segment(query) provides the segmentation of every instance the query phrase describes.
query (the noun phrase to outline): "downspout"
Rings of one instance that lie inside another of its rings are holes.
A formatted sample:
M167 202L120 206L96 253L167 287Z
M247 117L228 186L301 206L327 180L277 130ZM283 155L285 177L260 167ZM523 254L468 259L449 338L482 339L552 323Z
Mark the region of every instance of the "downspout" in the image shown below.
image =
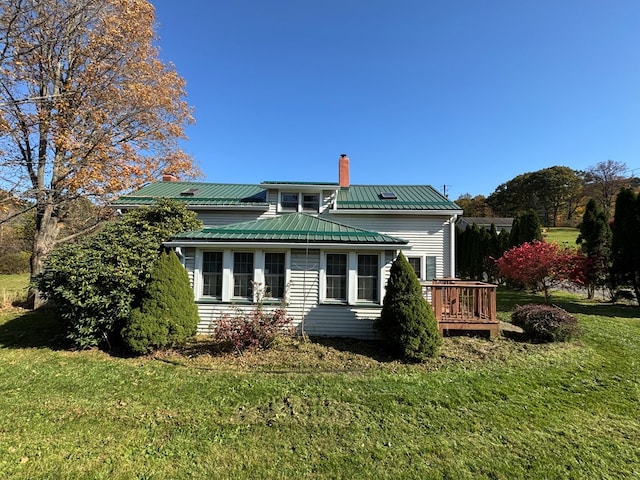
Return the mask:
M455 226L458 214L453 214L450 220L450 277L454 279L456 275L455 266L455 256L456 258L455 251Z

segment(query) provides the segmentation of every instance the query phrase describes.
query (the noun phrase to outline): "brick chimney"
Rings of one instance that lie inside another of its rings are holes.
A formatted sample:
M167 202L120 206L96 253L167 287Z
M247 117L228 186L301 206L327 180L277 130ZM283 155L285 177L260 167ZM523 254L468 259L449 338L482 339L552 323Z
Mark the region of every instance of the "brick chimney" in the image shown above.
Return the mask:
M162 181L165 182L174 182L178 181L178 177L170 173L164 173L162 176Z
M349 157L345 154L341 154L339 160L339 187L350 187L350 176Z

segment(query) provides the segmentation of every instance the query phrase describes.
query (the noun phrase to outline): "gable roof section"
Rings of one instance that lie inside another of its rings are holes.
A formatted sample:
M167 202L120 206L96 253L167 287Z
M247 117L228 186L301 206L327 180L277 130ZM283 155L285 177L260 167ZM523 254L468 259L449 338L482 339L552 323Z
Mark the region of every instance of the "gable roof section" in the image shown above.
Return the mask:
M349 187L340 189L337 196L337 210L343 210L434 210L461 211L461 208L428 185L352 185ZM384 198L393 196L397 198Z
M123 196L111 203L115 207L129 207L153 205L158 198L168 198L187 203L190 207L205 206L251 206L268 207L267 198L267 191L263 186L247 184L221 184L213 183L164 181L149 184L134 192ZM191 189L192 194L181 195Z
M406 240L377 232L356 228L314 216L301 213L291 213L272 218L238 223L215 227L210 227L197 231L187 232L175 235L172 240L206 241L219 242L235 242L250 241L298 243L330 243L392 245L398 246L408 244Z

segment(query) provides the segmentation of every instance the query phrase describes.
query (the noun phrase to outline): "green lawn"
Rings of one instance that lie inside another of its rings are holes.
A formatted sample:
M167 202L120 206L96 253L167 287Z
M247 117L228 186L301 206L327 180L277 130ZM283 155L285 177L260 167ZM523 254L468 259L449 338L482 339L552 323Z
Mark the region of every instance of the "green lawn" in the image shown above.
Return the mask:
M15 274L13 275L0 275L0 307L11 305L14 301L26 298L28 284L29 282L29 274Z
M505 338L494 340L463 337L447 337L439 357L422 365L407 365L385 357L376 344L345 341L306 343L286 340L270 351L241 357L211 355L207 341L196 342L182 352L168 352L145 358L128 358L97 351L65 351L58 323L47 314L10 310L0 314L0 478L107 478L111 479L222 478L317 478L586 479L640 478L640 311L637 307L590 304L564 295L553 300L578 315L584 334L581 340L566 344L538 345ZM500 315L505 319L515 304L541 298L499 291Z
M576 240L580 232L577 228L563 227L553 227L547 229L544 235L545 241L556 243L562 246L571 247L576 247Z

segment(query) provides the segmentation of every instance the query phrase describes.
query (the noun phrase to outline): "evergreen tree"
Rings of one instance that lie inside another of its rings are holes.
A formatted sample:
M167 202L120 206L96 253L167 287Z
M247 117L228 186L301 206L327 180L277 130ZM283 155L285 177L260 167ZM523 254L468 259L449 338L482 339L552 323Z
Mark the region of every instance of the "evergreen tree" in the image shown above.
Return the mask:
M586 266L584 274L587 290L588 298L593 299L596 286L604 284L607 278L608 268L611 246L611 231L606 213L600 208L593 198L587 203L580 228L580 234L576 242L581 246L583 254L586 256Z
M502 246L502 241L501 234L498 233L495 224L492 223L489 231L487 235L486 243L487 243L483 261L484 269L484 273L488 282L494 282L498 276L498 272L496 264L496 260L500 258L506 249L506 246Z
M542 228L537 213L533 210L529 210L528 212L518 214L514 220L509 239L509 246L511 247L518 246L524 243L531 242L534 240L542 241Z
M163 252L153 265L143 299L139 308L134 309L127 324L123 330L122 335L125 342L132 351L139 354L145 354L155 349L182 344L191 336L195 334L199 318L187 272L182 265L174 252Z
M419 361L435 356L441 341L435 316L430 305L422 295L421 286L412 268L401 252L391 266L381 316L376 322L376 327L392 348L408 360Z
M640 234L640 196L636 195L631 189L626 188L621 190L617 196L612 232L612 270L616 286L629 285L633 288L637 299L640 304Z
M78 348L89 348L106 344L110 348L112 342L121 340L120 333L133 308L139 305L152 267L159 254L161 243L175 233L202 228L202 223L196 219L196 214L175 201L159 199L153 207L135 209L127 213L117 221L106 224L102 231L77 243L66 244L50 254L45 265L45 269L38 278L38 287L42 295L52 303L58 316L66 323L68 337Z

